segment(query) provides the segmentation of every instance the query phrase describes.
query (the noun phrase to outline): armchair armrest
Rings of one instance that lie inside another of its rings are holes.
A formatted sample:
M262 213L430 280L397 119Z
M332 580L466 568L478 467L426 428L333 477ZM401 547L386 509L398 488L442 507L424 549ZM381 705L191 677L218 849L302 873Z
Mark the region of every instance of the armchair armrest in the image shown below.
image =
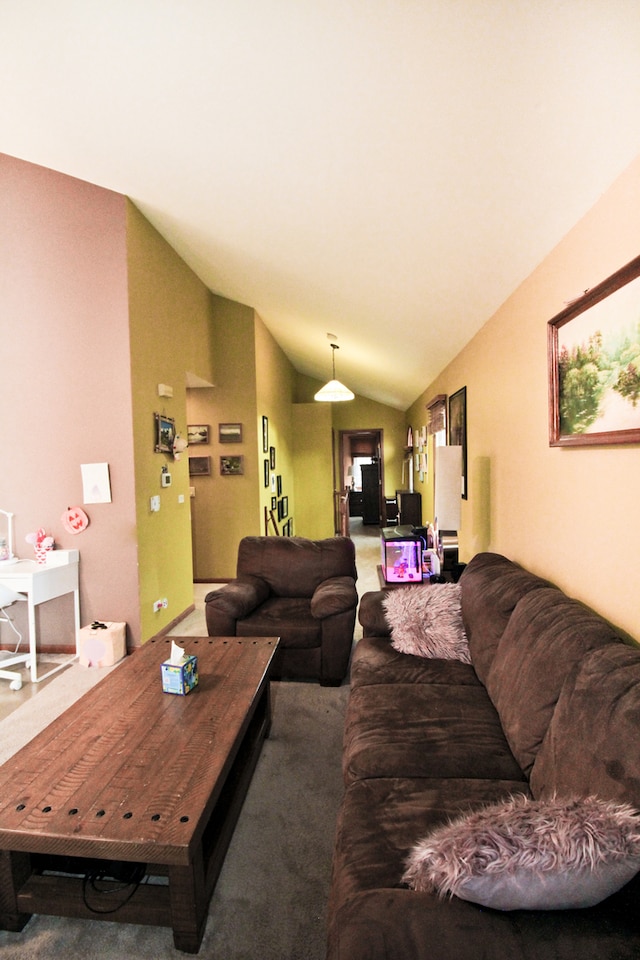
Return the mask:
M222 613L236 620L245 618L258 606L266 600L270 592L268 584L259 578L255 577L242 577L231 581L219 589L211 592L205 597L205 603L213 605Z
M316 619L324 619L330 616L346 612L357 607L358 597L355 585L355 580L351 577L344 576L330 578L322 582L316 589L311 599L311 614Z

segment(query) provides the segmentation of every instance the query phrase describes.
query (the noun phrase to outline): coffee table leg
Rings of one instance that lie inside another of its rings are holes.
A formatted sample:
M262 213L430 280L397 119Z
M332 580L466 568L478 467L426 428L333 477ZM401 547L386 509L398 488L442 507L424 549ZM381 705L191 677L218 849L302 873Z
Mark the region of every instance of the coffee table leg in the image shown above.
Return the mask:
M177 949L189 953L198 953L206 925L209 899L207 896L204 865L201 851L198 852L193 863L189 867L175 866L169 867L169 891L174 944Z
M22 930L32 915L19 912L16 897L17 892L30 875L31 871L30 855L6 851L0 851L0 929L17 932Z

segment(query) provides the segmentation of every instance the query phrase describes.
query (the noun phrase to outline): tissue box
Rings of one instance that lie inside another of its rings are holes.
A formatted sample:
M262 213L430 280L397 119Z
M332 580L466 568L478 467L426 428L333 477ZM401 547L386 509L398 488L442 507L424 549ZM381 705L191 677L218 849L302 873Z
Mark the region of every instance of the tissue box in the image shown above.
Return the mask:
M78 632L79 663L83 666L94 666L103 667L113 665L126 656L126 623L95 621L99 626L93 624L82 628Z
M189 655L182 664L176 665L167 660L161 664L162 686L164 692L173 694L184 695L188 694L198 683L198 676L197 657L193 655Z

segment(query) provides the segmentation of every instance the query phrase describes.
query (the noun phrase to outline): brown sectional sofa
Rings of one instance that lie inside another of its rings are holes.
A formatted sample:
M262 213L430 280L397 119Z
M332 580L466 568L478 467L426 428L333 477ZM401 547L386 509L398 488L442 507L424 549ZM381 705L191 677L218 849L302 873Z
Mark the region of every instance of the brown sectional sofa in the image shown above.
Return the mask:
M346 716L343 761L345 792L338 819L329 910L328 960L630 960L640 958L639 876L595 907L585 909L501 912L453 897L447 899L409 889L402 881L405 859L414 844L439 825L467 811L520 793L538 800L555 796L598 796L640 807L640 649L623 642L610 625L582 604L501 556L484 552L469 562L460 580L462 614L473 663L427 659L396 652L391 645L380 592L366 594L359 605L363 636L352 657L350 698Z

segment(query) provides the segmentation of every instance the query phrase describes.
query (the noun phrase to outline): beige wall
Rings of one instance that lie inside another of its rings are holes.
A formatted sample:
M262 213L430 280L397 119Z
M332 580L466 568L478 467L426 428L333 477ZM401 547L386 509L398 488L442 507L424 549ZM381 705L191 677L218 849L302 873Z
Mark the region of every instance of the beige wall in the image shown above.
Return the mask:
M466 385L470 498L462 503L461 558L467 560L477 551L488 548L506 554L588 603L623 630L638 639L637 595L640 567L637 545L640 540L640 512L638 505L640 454L637 444L603 447L549 448L548 439L547 322L571 300L604 279L638 255L638 224L640 220L640 159L636 161L518 289L466 347L410 408L407 419L415 426L425 421L425 404L435 393L451 394Z

